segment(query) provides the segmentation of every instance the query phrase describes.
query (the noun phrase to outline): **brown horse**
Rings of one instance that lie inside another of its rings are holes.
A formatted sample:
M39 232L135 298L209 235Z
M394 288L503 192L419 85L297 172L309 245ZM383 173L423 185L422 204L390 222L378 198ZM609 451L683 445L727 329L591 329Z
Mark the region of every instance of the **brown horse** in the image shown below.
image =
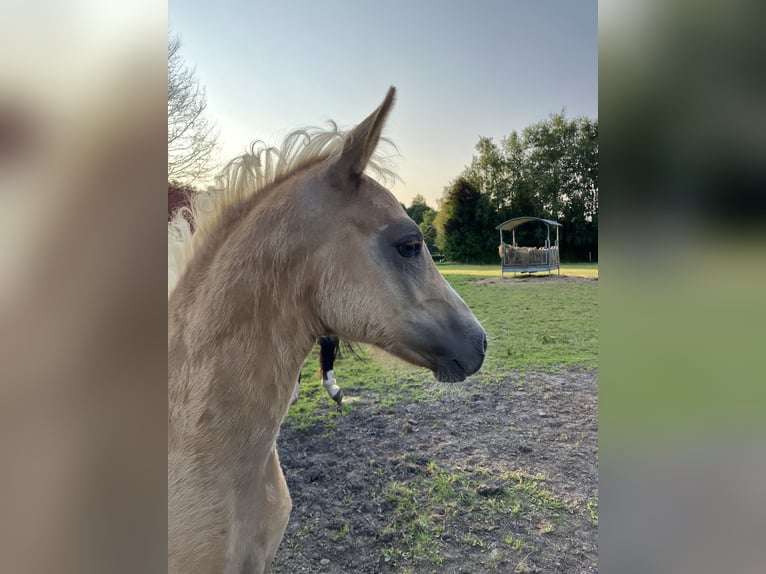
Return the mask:
M345 136L335 129L322 133L296 132L288 136L280 152L269 148L238 158L225 169L225 182L219 191L194 198L191 209L197 230L192 234L181 212L169 226L169 272L174 284L169 288L168 491L168 565L170 573L264 573L269 570L289 518L291 502L274 444L303 361L320 336L333 335L379 347L403 359L433 371L438 381L460 381L480 368L486 351L486 334L466 305L441 276L431 259L418 228L391 193L364 171L377 166L373 156L396 92L391 88L381 106ZM336 225L324 225L330 213Z

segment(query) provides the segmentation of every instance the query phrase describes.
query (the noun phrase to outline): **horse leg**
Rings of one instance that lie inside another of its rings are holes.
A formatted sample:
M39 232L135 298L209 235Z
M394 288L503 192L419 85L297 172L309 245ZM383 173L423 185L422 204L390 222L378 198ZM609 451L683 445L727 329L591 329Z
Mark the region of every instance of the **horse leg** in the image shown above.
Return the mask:
M343 390L338 386L332 370L324 371L322 371L323 377L323 385L329 396L339 405L341 405L343 398Z
M339 339L332 337L321 337L319 341L320 345L320 367L322 375L322 383L329 396L340 406L343 398L343 392L336 382L333 371L334 361L339 343Z
M273 448L264 470L262 486L256 494L256 505L258 516L258 521L255 531L255 543L251 554L245 559L241 568L237 570L237 574L268 574L271 570L273 561L285 532L292 506L292 502L284 476L280 466L276 447Z

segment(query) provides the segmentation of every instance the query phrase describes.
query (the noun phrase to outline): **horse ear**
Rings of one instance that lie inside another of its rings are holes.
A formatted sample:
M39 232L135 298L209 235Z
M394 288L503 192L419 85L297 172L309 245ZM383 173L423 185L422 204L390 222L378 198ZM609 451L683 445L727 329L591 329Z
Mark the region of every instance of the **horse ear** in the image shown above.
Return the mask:
M358 184L365 169L377 145L387 117L394 103L396 89L392 85L388 91L385 98L379 107L363 121L359 124L346 136L341 154L332 167L334 172L343 180Z

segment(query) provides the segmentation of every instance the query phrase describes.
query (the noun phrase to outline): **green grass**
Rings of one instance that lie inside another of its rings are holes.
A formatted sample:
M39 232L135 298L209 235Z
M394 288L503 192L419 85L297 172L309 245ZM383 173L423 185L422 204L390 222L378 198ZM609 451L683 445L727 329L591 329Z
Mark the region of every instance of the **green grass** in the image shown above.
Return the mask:
M598 511L598 498L596 498L587 502L587 507L588 513L591 523L594 527L598 527L599 522Z
M488 334L488 351L484 366L480 372L482 377L490 379L494 372L520 371L541 369L545 370L565 368L595 368L597 364L598 340L598 303L597 282L557 282L527 283L523 280L508 279L496 284L477 284L474 277L463 275L448 275L448 279L481 322Z
M488 333L488 350L484 365L476 376L484 384L492 384L501 380L510 373L538 370L553 371L572 368L595 368L597 364L598 341L597 302L598 283L594 281L573 282L556 280L533 282L509 277L497 283L480 283L476 281L481 270L489 266L439 267L442 272L449 267L450 271L445 277L470 307ZM436 384L430 372L405 364L377 350L363 347L360 351L361 358L347 357L336 362L335 375L348 398L344 402L346 412L355 408L359 401L374 403L383 413L401 401L426 401L435 399L450 391L450 386ZM321 422L325 432L333 432L335 419L343 414L336 409L319 382L317 353L316 349L304 364L299 402L291 407L286 420L295 429L308 431Z
M469 546L482 549L488 548L490 544L483 534L492 530L503 517L518 524L526 524L525 532L506 535L504 541L518 552L533 548L524 538L550 532L564 520L565 515L574 511L575 507L559 498L546 488L546 477L518 472L492 473L483 469L441 468L431 461L422 475L408 482L392 482L378 498L386 501L393 506L392 520L386 531L397 535L397 544L383 549L384 560L418 564L430 563L438 565L442 563L441 538L446 531L459 532L467 522L472 528L462 533L460 542ZM495 488L489 493L481 490L491 481Z
M348 523L344 523L344 524L341 528L336 536L336 541L344 540L348 535L350 531L350 529Z

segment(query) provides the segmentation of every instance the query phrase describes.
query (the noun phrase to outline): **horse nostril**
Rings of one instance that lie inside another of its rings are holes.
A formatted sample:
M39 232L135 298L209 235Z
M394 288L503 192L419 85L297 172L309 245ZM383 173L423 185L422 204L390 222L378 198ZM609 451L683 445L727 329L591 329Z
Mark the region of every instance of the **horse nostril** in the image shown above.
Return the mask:
M486 333L483 336L483 351L485 354L488 346L488 343Z

